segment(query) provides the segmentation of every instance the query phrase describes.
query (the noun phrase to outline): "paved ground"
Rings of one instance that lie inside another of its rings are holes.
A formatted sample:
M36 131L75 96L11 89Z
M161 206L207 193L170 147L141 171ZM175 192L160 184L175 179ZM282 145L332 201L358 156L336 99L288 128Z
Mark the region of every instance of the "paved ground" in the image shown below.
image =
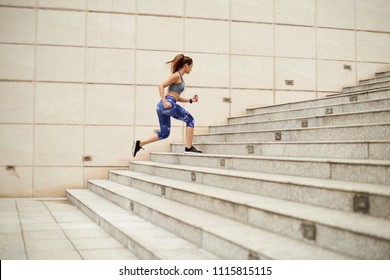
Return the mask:
M10 260L14 259L19 260L28 259L51 260L108 259L112 260L123 259L138 259L134 255L107 233L76 207L70 204L65 200L49 200L19 199L0 199L0 259L5 260Z

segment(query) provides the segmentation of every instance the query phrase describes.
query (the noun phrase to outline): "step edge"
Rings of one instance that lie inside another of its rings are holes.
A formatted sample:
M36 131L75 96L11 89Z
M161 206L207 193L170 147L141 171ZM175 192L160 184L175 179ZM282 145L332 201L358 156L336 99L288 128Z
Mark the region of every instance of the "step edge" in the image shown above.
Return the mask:
M212 128L220 128L236 126L245 125L257 124L268 123L280 122L289 121L293 121L309 119L329 118L336 117L341 117L357 115L377 114L384 113L390 113L390 106L389 109L369 110L365 111L345 112L331 114L309 115L301 117L285 118L276 119L260 121L248 121L241 123L224 124L216 125L209 126L210 130ZM245 117L249 118L261 116L261 114L255 114L246 116Z
M338 107L348 105L360 104L376 102L385 101L389 100L390 98L376 98L378 99L373 99L363 100L351 102L344 102L331 104L315 106L306 107L289 109L283 110L272 111L268 112L258 113L248 114L236 116L228 117L228 120L233 119L248 117L257 116L261 116L271 114L283 113L287 112L304 111L310 109L324 109L328 107ZM252 109L247 109L250 110L254 110L264 108L266 107L258 107L260 108Z

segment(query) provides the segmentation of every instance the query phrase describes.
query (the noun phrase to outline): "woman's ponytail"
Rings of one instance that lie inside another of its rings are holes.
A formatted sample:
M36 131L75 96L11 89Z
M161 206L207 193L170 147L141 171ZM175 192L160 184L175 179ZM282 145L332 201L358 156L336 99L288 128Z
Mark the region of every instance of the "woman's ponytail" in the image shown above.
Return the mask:
M184 54L177 54L174 59L170 61L166 62L166 64L170 64L171 72L174 73L181 69L185 64L193 65L192 64L193 62L191 58L187 56L184 56Z

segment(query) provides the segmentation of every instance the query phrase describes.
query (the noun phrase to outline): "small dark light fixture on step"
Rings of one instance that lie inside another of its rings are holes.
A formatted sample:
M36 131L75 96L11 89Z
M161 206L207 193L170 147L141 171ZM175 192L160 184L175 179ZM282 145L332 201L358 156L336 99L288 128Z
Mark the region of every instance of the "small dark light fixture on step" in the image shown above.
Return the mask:
M310 240L316 240L316 228L315 224L307 223L302 223L301 225L301 229L303 237Z
M333 108L331 107L327 107L326 110L325 114L328 115L333 114Z
M248 258L248 260L260 260L260 259L257 254L258 253L250 252Z
M364 194L358 194L360 195L355 195L353 199L353 211L355 212L367 214L369 211L370 206L369 199L368 195Z
M254 146L253 145L249 145L247 146L248 154L253 154L254 152Z

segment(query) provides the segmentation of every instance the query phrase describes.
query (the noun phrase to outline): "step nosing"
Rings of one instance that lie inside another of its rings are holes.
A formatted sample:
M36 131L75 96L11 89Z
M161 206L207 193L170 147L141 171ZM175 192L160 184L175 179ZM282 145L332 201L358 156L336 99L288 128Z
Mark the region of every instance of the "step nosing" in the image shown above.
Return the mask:
M390 83L390 80L386 80L388 81L373 81L372 83L368 83L363 85L356 85L352 86L344 87L345 89L358 88L364 86L379 86L377 85L382 86L384 84ZM387 87L387 85L384 85L384 87ZM365 81L370 80L372 79L368 79ZM376 79L378 79L377 77Z
M275 145L298 144L378 144L376 143L385 144L390 144L390 140L353 140L331 141L322 141L318 140L320 141L286 141L268 142L264 141L252 142L213 142L202 143L200 142L194 144L203 145L248 145L246 144L255 145ZM182 146L186 144L182 143L173 143L170 145L178 145Z
M290 118L273 120L255 121L248 122L242 123L236 123L224 125L216 126L212 126L209 128L214 129L229 129L229 128L233 129L238 127L256 125L260 125L276 123L297 122L305 120L312 121L310 120L329 119L333 118L354 117L360 117L355 115L366 114L377 114L379 115L383 113L387 114L390 113L390 110L382 110L380 111L375 111L377 112L372 111L352 113L346 113L348 114L343 113L330 115L326 115L310 116L295 118ZM323 127L318 125L314 127ZM367 124L371 124L368 121Z
M227 132L211 133L194 135L197 136L203 137L206 136L215 136L232 135L241 134L246 133L244 134L265 133L283 132L300 131L317 131L333 129L355 128L373 127L390 126L390 123L386 122L382 123L378 123L362 124L350 124L346 125L328 126L315 127L301 128L294 128L280 129L258 130L250 130L231 132ZM371 139L374 140L376 139Z
M304 157L290 157L278 156L244 155L215 154L203 154L199 155L185 154L170 152L151 152L150 155L161 155L179 157L215 158L220 159L237 159L259 161L272 161L295 162L301 162L316 163L331 164L358 165L377 166L381 166L390 167L390 160L383 160L361 159L348 159L326 158Z

